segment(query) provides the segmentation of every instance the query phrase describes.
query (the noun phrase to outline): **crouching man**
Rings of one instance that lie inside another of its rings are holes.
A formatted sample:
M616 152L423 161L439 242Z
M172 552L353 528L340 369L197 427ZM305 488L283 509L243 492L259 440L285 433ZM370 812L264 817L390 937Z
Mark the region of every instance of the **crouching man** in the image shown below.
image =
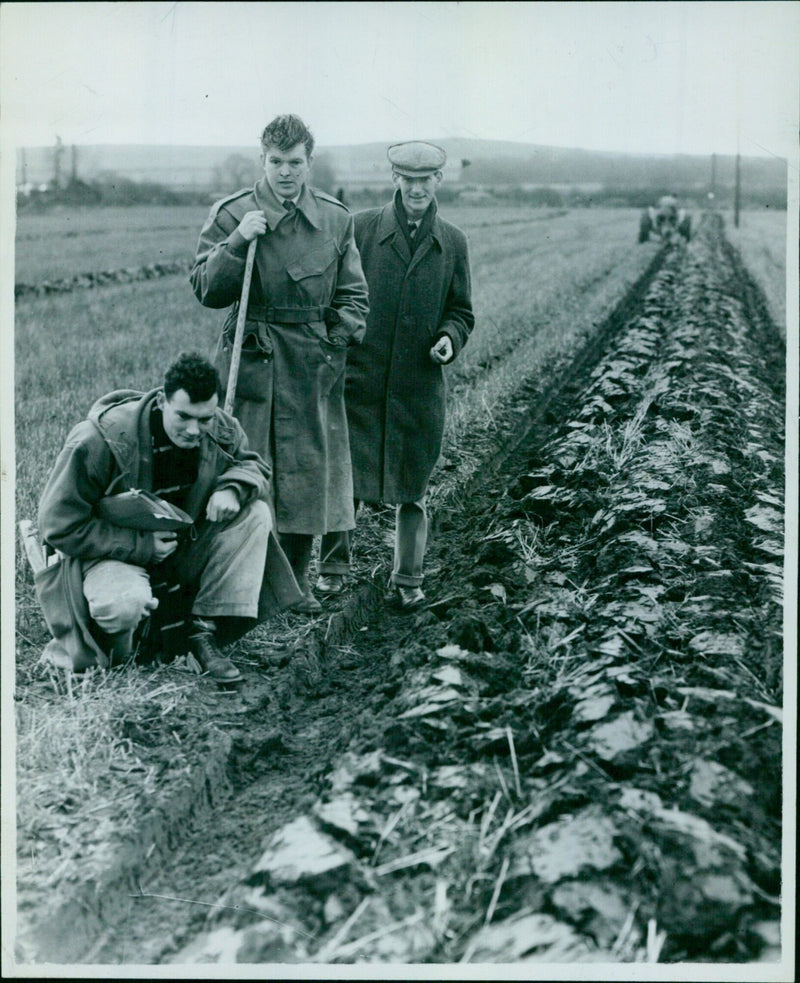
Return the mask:
M38 520L48 564L36 577L37 594L53 638L45 654L54 662L78 672L92 666L108 667L134 657L191 653L190 663L220 683L235 683L242 677L236 665L219 650L272 614L302 597L273 532L269 498L270 467L249 447L239 422L219 408L219 379L215 367L198 354L184 353L166 370L163 387L144 393L121 389L97 399L87 418L72 430L50 473L40 503ZM109 516L110 497L133 489L149 492L168 503L186 530L151 531L152 525Z

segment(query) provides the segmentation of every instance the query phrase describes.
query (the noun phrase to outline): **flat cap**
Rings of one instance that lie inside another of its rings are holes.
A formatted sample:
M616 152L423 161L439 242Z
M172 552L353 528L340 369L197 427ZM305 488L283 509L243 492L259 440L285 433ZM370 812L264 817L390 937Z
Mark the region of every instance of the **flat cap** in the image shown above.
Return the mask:
M446 160L446 153L442 148L429 143L418 141L412 141L393 145L388 148L387 156L395 172L408 177L418 177L427 175L441 170Z

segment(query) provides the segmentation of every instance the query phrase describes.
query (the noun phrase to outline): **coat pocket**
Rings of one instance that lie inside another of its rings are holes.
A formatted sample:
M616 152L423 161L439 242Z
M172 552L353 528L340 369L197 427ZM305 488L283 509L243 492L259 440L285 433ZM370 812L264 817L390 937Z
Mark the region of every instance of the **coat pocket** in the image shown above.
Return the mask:
M318 247L309 251L306 255L287 266L287 274L301 297L311 304L323 304L328 301L327 292L323 285L328 281L325 275L334 264L338 262L339 254L336 244L332 239Z
M319 346L323 354L325 360L332 368L337 369L345 365L347 354L347 345L331 342L327 337L319 339Z
M273 355L271 341L268 336L260 337L257 331L248 331L249 326L257 329L257 323L246 325L236 384L236 397L255 402L264 402L268 400L271 392L270 382L273 369L272 363ZM219 375L223 394L227 392L233 346L233 342L225 329L220 336L213 361Z

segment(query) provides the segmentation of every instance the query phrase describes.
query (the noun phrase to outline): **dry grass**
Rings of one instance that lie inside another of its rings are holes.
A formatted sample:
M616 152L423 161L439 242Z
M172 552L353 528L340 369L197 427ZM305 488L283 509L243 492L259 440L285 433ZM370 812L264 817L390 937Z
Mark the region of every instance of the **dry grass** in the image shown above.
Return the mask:
M149 264L193 257L200 230L209 210L203 206L141 206L143 207L72 208L35 214L22 211L17 218L15 277L17 282L32 284L42 281L96 271Z
M210 352L223 319L222 312L205 309L195 300L187 279L181 277L30 300L17 305L15 324L15 374L17 466L17 505L19 517L35 518L36 505L48 471L70 428L84 418L95 398L118 387L148 389L158 384L165 367L182 348Z
M173 782L196 758L197 750L186 736L187 718L194 718L198 742L203 738L202 708L197 705L197 676L164 667L155 670L123 669L108 674L96 669L78 677L65 676L52 668L43 669L57 698L54 702L44 686L16 705L18 877L27 887L46 889L63 881L87 880L108 866L121 839L135 835L146 801L153 801L170 771Z
M735 229L731 215L726 215L726 236L739 251L745 265L764 293L771 316L785 339L787 330L786 256L787 212L765 209L756 211L743 211L740 215L740 227Z

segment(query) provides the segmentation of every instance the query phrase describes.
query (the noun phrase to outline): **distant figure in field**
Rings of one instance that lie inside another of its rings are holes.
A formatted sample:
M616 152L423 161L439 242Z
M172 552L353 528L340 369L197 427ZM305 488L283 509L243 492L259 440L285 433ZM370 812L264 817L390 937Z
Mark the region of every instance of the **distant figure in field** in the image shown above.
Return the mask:
M346 399L356 502L396 504L396 524L392 583L399 608L409 611L423 603L423 563L427 540L427 516L425 497L431 473L440 453L445 420L446 389L442 366L453 361L465 344L474 324L467 242L464 233L437 215L436 191L447 155L441 148L421 141L392 145L388 151L396 191L392 201L381 207L356 213L355 234L369 289L370 305L364 342L348 354ZM320 553L319 593L340 593L350 564L351 535L347 532L323 536Z
M336 198L343 204L347 204L345 196L345 191L344 187L340 187L336 194Z
M73 428L48 478L39 506L39 525L49 561L36 577L37 594L52 634L47 653L53 663L78 671L94 666L108 667L131 659L136 653L149 655L191 652L193 666L220 683L238 682L242 673L217 645L237 639L265 617L296 601L300 594L273 535L268 500L270 473L267 464L250 449L239 423L218 407L219 378L213 365L197 354L183 354L167 369L162 386L145 393L128 390L113 391L94 402L87 419ZM139 506L143 489L176 508L164 510L186 520L184 531L153 529L152 516ZM125 515L107 509L121 504L116 495L135 488L139 493L123 497Z
M252 187L215 203L202 230L190 279L197 298L208 308L231 308L220 339L216 361L226 382L249 242L258 240L234 410L253 447L272 465L277 533L305 597L295 609L310 614L322 609L310 586L308 574L314 535L354 529L353 492L344 392L347 349L363 339L367 309L367 288L354 238L352 214L338 200L306 184L315 146L311 132L296 115L277 116L261 133L263 177Z
M657 203L656 214L656 223L659 229L666 223L672 225L677 224L678 214L678 200L676 196L669 194L661 197Z
M688 242L691 235L691 217L679 204L677 196L673 194L668 194L659 198L657 204L646 209L641 213L638 242L645 242L649 240L651 232L663 239L671 239L673 235L680 236Z

